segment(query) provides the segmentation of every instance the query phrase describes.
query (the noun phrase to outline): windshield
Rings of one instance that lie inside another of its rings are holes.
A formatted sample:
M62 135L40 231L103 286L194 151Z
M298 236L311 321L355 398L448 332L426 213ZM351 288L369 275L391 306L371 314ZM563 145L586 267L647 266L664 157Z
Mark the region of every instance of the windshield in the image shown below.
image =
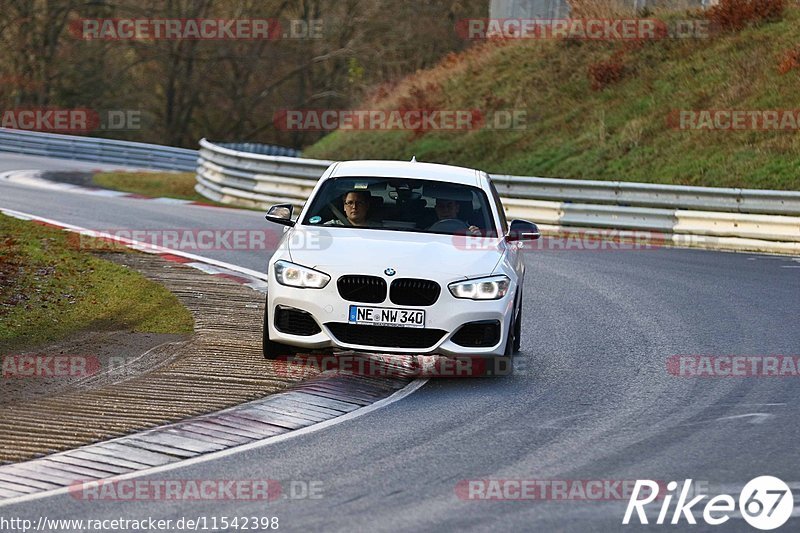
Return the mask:
M485 193L476 187L437 181L404 178L342 177L327 180L318 191L303 220L303 224L444 234L461 235L491 236L496 234L491 212Z

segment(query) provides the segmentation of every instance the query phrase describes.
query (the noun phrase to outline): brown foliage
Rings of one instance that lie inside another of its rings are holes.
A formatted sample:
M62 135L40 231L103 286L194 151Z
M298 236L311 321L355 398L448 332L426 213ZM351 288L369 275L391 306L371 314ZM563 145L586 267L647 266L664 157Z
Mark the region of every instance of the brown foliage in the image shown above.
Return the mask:
M720 30L733 31L739 31L745 28L749 23L780 20L787 5L786 0L720 0L719 4L710 9L705 13L713 28Z
M784 75L795 69L800 68L800 47L791 49L784 52L784 55L779 64L778 69L779 73Z
M623 54L618 52L613 55L610 59L591 64L588 69L588 74L592 90L599 91L610 85L620 81L624 76L626 70L622 58Z
M429 82L423 85L412 86L407 93L400 98L398 109L401 112L407 111L428 110L434 110L440 107L439 99L441 95L441 86L433 82ZM421 122L419 126L413 133L414 137L424 134L424 127Z
M417 86L411 87L408 94L403 96L398 106L400 110L410 110L433 109L438 107L437 97L441 94L441 88L437 83L430 82L422 86Z

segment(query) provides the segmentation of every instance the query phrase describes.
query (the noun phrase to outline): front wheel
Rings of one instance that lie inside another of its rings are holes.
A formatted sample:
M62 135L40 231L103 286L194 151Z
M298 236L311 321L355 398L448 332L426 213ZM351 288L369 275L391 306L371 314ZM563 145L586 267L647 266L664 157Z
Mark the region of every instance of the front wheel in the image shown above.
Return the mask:
M513 375L513 355L520 351L521 317L521 302L519 302L516 313L512 315L512 319L507 333L504 351L504 355L490 358L492 376L506 376Z
M265 306L263 330L262 348L264 358L268 360L274 360L280 357L293 355L297 352L293 347L279 343L270 340L268 324L269 324L268 301Z
M520 351L521 345L521 330L522 308L521 295L518 291L515 300L517 303L515 310L512 315L507 334L504 352L504 356L511 357Z
M521 335L522 313L522 302L520 297L520 303L519 301L517 316L514 322L514 332L513 353L515 354L519 352L521 348Z

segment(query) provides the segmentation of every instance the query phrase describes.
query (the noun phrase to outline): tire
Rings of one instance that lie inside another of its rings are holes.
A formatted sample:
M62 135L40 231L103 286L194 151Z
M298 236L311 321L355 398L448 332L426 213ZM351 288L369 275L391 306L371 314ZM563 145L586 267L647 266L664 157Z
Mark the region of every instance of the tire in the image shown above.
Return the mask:
M492 366L492 376L509 376L513 375L514 366L513 363L513 357L514 353L518 352L520 347L519 336L521 329L520 324L521 322L519 313L515 313L517 316L512 315L512 322L508 330L505 344L504 355L500 356L496 356L490 359Z
M266 360L274 360L280 357L293 355L297 352L293 347L272 341L269 338L269 330L268 325L269 323L268 302L265 306L262 345L263 355Z
M518 310L514 325L514 335L513 350L513 354L519 353L521 346L521 335L522 313L522 307L521 294L520 296L520 301L518 306Z

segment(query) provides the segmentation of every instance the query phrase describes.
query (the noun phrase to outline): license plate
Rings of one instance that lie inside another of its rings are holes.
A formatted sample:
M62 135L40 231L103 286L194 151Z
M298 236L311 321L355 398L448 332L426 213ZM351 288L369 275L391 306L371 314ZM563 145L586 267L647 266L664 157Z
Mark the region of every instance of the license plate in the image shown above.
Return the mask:
M369 307L363 306L350 306L348 323L355 324L401 327L423 328L425 321L425 311L423 310Z

